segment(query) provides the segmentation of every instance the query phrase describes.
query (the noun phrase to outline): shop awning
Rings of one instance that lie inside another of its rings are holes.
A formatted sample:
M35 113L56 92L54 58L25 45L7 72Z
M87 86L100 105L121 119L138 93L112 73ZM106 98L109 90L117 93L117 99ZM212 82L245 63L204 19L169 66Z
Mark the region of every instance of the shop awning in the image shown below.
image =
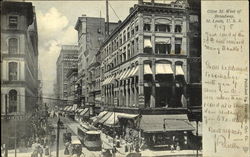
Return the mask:
M152 44L150 39L144 39L144 48L152 48Z
M70 107L68 106L67 106L62 110L67 111L67 109Z
M132 69L127 69L126 73L120 78L120 80L128 78L129 74L130 73Z
M119 120L119 118L132 119L136 118L140 115L136 114L131 114L123 113L121 114L120 114L116 117L118 117Z
M156 43L159 44L170 44L171 42L171 38L161 38L157 37L155 40Z
M78 114L82 112L84 109L78 109L77 112Z
M139 115L132 114L122 113L116 112L112 112L111 116L106 120L103 124L107 126L113 126L118 124L119 118L120 116L120 118L124 118L131 119L136 117Z
M85 108L80 114L80 116L85 116L83 117L88 116L89 116L88 112L89 114L89 108Z
M107 84L113 83L112 82L115 76L113 75L108 79Z
M156 74L173 74L173 71L170 64L166 64L158 63L156 65Z
M128 75L128 77L132 77L135 76L138 71L138 68L140 67L136 66L134 67L133 67Z
M119 80L121 76L122 76L125 71L121 71L116 77L115 79Z
M99 121L99 123L104 123L112 114L112 112L108 112L107 114L102 117Z
M69 106L66 111L71 111L73 108L73 106Z
M119 79L122 80L123 78L129 70L130 69L126 69L122 74Z
M155 132L174 131L193 131L194 129L194 128L190 123L186 114L173 114L169 115L142 115L141 121L140 124L140 128L145 132L151 133ZM164 126L164 121L165 123L165 129Z
M174 75L184 75L184 72L181 65L176 65L176 74Z
M153 73L149 64L144 64L144 75L149 74L153 74Z
M98 118L94 120L93 123L96 124L101 120L101 118L105 116L108 112L107 111L103 111L100 113L99 114L97 117Z

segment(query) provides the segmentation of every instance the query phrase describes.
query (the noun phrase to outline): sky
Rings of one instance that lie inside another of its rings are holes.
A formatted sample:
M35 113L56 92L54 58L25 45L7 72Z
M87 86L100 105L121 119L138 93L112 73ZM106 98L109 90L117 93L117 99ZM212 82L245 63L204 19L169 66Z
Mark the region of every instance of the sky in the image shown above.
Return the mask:
M35 7L37 22L38 26L39 60L39 64L40 78L43 84L43 94L46 96L50 96L53 92L53 85L56 79L56 62L60 52L61 45L69 45L73 44L77 45L77 32L74 28L78 17L85 15L89 17L100 17L105 18L106 16L105 0L99 1L95 0L91 1L87 1L83 0L79 1L40 1L34 0L28 2L32 2ZM110 22L116 22L119 20L124 20L128 16L129 12L129 8L133 6L138 3L138 0L124 0L120 1L116 0L109 0L109 18ZM143 0L146 1L151 1L149 0Z
M84 15L91 17L106 17L105 10L105 1L46 1L31 1L35 7L38 27L39 56L39 69L41 73L40 78L43 84L43 92L45 96L53 95L53 85L56 79L56 62L60 52L61 45L77 44L77 32L74 28L78 17ZM110 22L117 22L119 19L124 20L129 12L129 8L133 6L138 1L110 1L111 8L109 6ZM112 9L113 8L118 16L118 18L115 14Z

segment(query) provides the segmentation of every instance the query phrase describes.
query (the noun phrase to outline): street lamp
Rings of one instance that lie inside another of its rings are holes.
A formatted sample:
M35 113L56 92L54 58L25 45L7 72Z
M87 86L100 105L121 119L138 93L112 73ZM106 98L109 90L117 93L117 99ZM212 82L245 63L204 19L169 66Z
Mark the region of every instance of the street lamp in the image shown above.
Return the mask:
M56 157L59 157L59 142L60 130L60 126L64 125L63 124L60 120L60 116L57 123L57 140L56 153Z

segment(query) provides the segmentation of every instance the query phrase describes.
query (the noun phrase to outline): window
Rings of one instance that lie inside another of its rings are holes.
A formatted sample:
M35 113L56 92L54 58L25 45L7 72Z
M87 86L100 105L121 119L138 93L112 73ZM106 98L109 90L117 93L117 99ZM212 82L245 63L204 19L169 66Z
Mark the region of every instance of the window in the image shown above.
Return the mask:
M150 24L144 24L143 30L146 31L150 31L150 27L151 29Z
M17 27L18 21L18 17L16 16L9 16L9 28L11 28L16 29Z
M144 37L144 53L152 53L152 45L150 37Z
M9 65L9 79L10 81L15 80L17 80L17 63L15 62L10 62Z
M182 32L182 28L181 25L175 25L175 32L177 33L181 33Z
M160 32L170 32L171 30L171 29L170 25L160 24L156 24L155 29L155 31Z
M131 30L131 34L133 37L134 33L134 29Z
M167 47L166 44L157 44L156 43L155 48L156 53L161 54L166 54Z
M175 41L175 54L181 54L181 47L182 39L180 38L176 38Z
M17 112L17 91L13 89L9 91L9 113L13 112Z
M128 60L131 56L130 49L130 44L128 44L127 48L127 52Z
M17 52L18 46L18 42L16 38L10 38L8 44L9 44L8 47L9 54L16 54Z
M138 32L138 26L139 25L135 26L135 32Z

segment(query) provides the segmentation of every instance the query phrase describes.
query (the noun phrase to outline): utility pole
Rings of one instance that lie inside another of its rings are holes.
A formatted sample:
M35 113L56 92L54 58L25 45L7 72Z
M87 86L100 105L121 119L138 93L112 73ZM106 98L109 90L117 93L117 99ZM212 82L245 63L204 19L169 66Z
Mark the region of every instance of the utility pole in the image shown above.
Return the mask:
M108 4L108 0L106 0L106 27L107 31L106 29L107 34L107 38L109 35L109 17Z
M56 157L59 157L59 141L60 131L60 127L61 123L60 120L60 116L57 123L57 140L56 153Z
M198 142L198 120L196 119L196 137ZM196 152L197 154L196 153L197 157L198 157L198 150L199 150L198 144L197 144L197 149ZM197 143L199 143L197 142Z
M5 94L5 119L7 122L8 117L7 119L7 102L8 96L9 95ZM7 137L7 140L5 146L5 157L8 157L8 149L9 137Z

